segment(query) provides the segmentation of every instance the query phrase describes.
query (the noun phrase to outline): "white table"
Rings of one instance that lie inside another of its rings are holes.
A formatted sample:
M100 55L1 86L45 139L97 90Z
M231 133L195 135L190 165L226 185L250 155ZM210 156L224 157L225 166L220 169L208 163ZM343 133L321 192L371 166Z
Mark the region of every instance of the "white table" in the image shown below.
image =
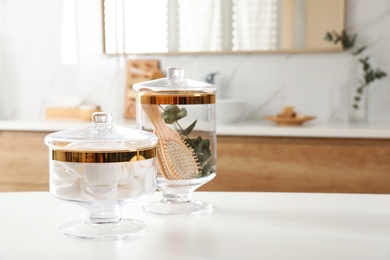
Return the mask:
M46 192L34 193L0 193L0 260L38 259L42 260L83 259L159 259L289 259L364 260L390 259L390 195L329 194L289 193L251 193L195 192L194 198L212 203L215 208L213 214L197 216L161 216L142 212L142 205L148 201L160 199L162 194L157 193L150 197L123 208L123 215L128 218L135 218L141 220L149 225L149 232L143 237L124 240L113 240L103 241L85 240L67 237L59 233L58 226L73 219L85 219L86 210L78 206L56 199Z

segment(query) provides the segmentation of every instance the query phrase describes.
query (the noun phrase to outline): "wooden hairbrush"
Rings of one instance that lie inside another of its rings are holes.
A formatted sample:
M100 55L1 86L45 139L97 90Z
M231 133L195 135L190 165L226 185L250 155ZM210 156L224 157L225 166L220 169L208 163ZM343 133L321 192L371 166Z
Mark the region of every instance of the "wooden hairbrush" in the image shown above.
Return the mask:
M161 116L161 113L158 106L156 105L143 104L142 107L144 111L153 125L155 130L155 132L159 139L157 150L158 163L160 171L164 178L171 179L194 179L201 169L196 156L192 148L187 145L183 137L177 132L166 125Z

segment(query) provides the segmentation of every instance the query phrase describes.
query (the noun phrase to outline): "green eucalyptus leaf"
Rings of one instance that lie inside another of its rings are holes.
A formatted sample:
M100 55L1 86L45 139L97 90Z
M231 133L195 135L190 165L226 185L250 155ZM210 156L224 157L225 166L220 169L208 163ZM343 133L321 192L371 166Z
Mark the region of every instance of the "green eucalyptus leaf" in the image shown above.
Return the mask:
M166 107L163 113L165 112L166 113L171 114L175 114L179 113L180 110L178 106L174 105L170 105Z
M367 84L371 82L375 79L375 77L372 71L369 71L369 73L368 71L364 77L365 81Z
M192 138L185 139L186 142L194 149L197 147L202 140L202 139L199 135L199 137L191 139Z
M197 122L197 120L195 120L191 125L184 130L183 131L181 134L184 135L189 135L194 128Z
M327 32L324 38L326 41L333 41L333 35L329 32Z
M187 110L185 108L181 108L177 114L177 118L176 119L177 121L181 119L182 118L186 117L187 115Z
M210 143L211 142L207 139L202 140L200 143L199 143L195 149L195 152L199 152L203 150L205 146L206 147L209 147Z
M205 165L203 167L202 172L202 176L206 176L210 174L213 164L213 163L214 162L210 161Z
M190 147L190 148L195 149L196 145L195 147L195 140L197 139L192 139L189 138L185 139L186 144Z
M167 124L172 124L176 121L171 117L166 117L165 119L164 117L164 122Z
M349 38L349 44L348 49L354 47L357 37L357 34L353 34L352 37Z
M358 55L362 53L367 47L368 46L363 46L359 48L359 49L352 53L354 55Z
M194 145L195 143L194 150L202 141L203 140L201 136L197 136L199 137L195 139L195 142Z
M202 156L203 161L204 161L208 160L211 156L211 151L209 147L203 147L202 152L200 153Z
M198 157L199 161L202 162L206 161L211 155L211 152L209 146L210 146L210 142L207 138L206 140L202 140L196 147L195 149L195 153Z
M162 116L163 118L165 123L170 124L172 124L177 121L177 115L180 111L180 109L175 105L170 105L165 108L166 109L162 112Z
M375 77L378 79L380 79L387 76L387 74L383 71L379 69L378 68L375 72Z
M363 68L365 72L366 70L366 73L369 73L370 71L370 67L371 69L370 65L370 63L369 65L366 61L364 64L363 62Z

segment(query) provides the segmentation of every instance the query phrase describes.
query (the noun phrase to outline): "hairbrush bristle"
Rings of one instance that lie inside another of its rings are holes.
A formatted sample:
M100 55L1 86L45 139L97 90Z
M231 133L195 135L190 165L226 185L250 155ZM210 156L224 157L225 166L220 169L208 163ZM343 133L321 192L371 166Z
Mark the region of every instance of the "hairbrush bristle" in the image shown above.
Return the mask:
M180 139L172 140L166 142L164 146L164 150L165 158L166 162L163 162L164 170L172 175L177 179L191 179L196 177L200 171L200 167L197 158L192 149L185 144L184 140ZM170 164L170 167L165 166Z

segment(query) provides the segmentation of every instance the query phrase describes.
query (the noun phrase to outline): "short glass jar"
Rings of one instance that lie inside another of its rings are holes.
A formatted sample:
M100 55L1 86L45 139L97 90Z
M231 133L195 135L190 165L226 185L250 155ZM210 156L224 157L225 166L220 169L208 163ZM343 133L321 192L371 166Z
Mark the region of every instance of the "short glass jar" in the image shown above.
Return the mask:
M92 114L92 126L56 132L45 136L45 143L49 146L50 154L49 164L50 184L50 192L57 198L80 205L88 210L87 220L83 221L75 221L61 225L60 230L63 234L74 237L93 239L112 239L132 237L145 234L148 226L139 221L122 218L120 208L133 201L141 199L154 193L156 189L156 149L158 138L153 133L112 125L112 114L103 112L97 112Z
M163 194L162 200L150 203L144 206L145 211L160 214L200 214L212 212L212 205L205 202L193 200L192 193L198 188L213 179L216 175L216 111L215 107L216 95L216 89L214 85L209 84L184 78L184 70L180 68L168 68L166 78L133 84L133 88L137 93L137 128L146 131L153 131L159 138L157 149L158 164L157 187Z

